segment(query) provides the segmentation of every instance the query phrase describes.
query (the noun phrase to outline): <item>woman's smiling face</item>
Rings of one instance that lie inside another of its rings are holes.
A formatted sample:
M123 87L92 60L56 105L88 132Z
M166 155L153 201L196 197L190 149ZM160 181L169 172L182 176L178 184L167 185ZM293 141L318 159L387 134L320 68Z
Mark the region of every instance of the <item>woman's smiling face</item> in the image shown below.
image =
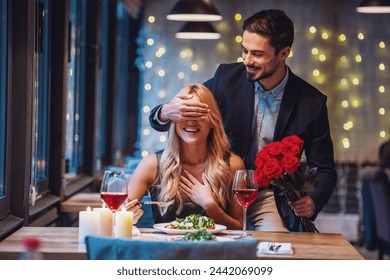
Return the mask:
M180 139L186 143L191 144L191 143L196 144L204 142L202 141L207 141L207 138L210 132L211 126L209 117L205 118L199 118L192 120L177 122L175 124L175 130ZM193 98L188 101L192 102L200 102L200 100L197 96L193 95Z

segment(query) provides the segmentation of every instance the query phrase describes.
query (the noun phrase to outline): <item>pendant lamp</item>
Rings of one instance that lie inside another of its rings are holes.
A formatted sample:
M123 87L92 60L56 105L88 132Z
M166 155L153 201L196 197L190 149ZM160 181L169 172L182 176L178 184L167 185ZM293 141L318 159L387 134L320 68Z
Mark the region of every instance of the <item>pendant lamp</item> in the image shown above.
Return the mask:
M363 0L360 5L356 8L356 11L360 13L374 13L378 14L383 13L390 13L390 0Z
M213 39L217 39L221 38L221 34L217 32L209 22L187 22L175 35L175 37L179 39L206 39L208 40Z
M179 0L174 6L170 12L166 17L168 20L179 21L219 21L223 18L218 12L216 8L209 1L203 0Z

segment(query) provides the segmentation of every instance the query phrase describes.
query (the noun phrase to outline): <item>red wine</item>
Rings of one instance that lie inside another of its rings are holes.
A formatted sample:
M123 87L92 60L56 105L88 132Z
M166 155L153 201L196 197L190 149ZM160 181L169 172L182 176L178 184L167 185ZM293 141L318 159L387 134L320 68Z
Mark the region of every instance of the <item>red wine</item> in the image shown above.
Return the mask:
M112 210L118 210L119 207L125 202L127 198L127 194L125 193L116 193L105 192L101 193L101 198L108 207Z
M258 190L256 189L234 189L233 191L236 198L239 204L244 207L247 207L253 203L257 196L258 192Z

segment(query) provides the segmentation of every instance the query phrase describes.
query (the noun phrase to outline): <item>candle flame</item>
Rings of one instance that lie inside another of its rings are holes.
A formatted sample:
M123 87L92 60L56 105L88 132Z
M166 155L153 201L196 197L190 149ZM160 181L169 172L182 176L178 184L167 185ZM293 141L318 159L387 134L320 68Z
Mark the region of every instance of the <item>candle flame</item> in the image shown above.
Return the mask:
M122 212L126 212L127 211L125 207L122 207L121 210Z
M87 208L88 213L90 210L91 212L91 207L89 205Z

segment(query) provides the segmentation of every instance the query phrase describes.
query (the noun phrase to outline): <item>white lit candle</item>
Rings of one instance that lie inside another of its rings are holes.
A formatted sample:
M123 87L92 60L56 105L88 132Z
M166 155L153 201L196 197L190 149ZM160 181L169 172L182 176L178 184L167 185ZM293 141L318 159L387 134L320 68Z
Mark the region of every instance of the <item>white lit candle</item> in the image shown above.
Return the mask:
M127 211L123 206L122 211L116 211L115 214L115 225L114 227L115 237L126 238L131 238L132 236L133 216L133 212L129 211Z
M84 240L87 235L99 235L100 225L100 212L95 211L91 211L91 207L87 207L87 211L80 211L79 214L79 243L84 243Z
M111 236L112 234L112 217L113 219L112 211L108 208L95 208L92 210L100 213L100 228L99 235L104 236Z

